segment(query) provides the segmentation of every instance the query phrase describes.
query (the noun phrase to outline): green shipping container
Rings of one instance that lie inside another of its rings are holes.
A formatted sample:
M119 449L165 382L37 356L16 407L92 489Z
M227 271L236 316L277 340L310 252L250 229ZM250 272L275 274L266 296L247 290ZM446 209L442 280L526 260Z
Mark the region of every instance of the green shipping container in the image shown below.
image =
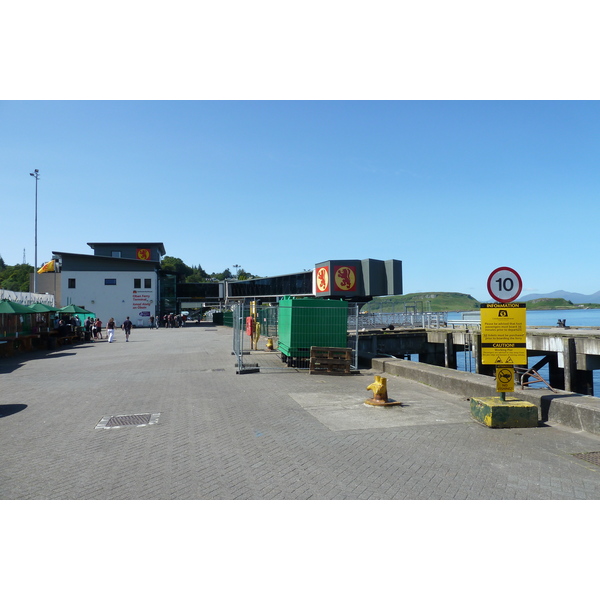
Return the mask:
M305 358L310 357L310 347L347 347L347 329L348 305L346 301L326 299L284 297L279 301L278 348L286 357Z

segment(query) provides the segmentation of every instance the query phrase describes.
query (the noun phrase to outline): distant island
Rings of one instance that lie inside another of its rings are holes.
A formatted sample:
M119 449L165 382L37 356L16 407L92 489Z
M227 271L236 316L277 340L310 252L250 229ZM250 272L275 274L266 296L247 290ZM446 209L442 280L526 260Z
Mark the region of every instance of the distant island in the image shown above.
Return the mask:
M581 309L585 309L600 308L600 304L594 303L587 303L577 304L563 298L538 298L526 302L527 310L558 310Z
M481 302L467 294L452 292L428 292L424 293L414 293L402 295L377 297L363 306L361 310L368 312L401 313L410 312L463 312L479 310ZM544 298L540 297L525 301L528 310L564 310L573 309L600 308L600 304L592 303L575 303L564 298L548 297Z

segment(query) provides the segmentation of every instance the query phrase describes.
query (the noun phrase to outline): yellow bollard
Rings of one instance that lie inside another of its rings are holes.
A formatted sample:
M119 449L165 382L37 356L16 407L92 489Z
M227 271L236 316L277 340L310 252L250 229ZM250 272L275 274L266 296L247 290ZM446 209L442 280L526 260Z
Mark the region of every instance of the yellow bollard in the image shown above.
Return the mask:
M372 390L374 398L365 400L365 404L373 406L401 406L402 402L392 401L388 400L387 384L387 380L384 376L375 375L375 381L365 388L368 390Z
M384 377L376 375L375 377L375 381L365 388L373 391L373 400L381 401L385 402L388 400L387 389L387 379Z

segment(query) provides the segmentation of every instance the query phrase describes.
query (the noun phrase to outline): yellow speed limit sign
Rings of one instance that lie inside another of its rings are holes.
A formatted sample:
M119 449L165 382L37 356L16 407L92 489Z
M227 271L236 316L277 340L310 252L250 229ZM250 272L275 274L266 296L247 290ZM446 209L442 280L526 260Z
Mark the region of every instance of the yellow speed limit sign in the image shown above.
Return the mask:
M497 366L496 369L496 392L510 392L514 391L514 368L506 366Z
M527 365L526 337L526 303L489 303L480 305L481 327L482 364L509 365Z

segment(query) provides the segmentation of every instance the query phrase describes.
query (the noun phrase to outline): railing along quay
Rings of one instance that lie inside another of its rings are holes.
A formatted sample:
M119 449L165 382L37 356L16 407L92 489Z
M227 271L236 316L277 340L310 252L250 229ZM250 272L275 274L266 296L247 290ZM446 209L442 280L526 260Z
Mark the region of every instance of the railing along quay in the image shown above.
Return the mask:
M447 327L447 312L396 313L365 313L359 314L358 321L359 330L365 330L394 327L407 329L422 328L436 329Z

